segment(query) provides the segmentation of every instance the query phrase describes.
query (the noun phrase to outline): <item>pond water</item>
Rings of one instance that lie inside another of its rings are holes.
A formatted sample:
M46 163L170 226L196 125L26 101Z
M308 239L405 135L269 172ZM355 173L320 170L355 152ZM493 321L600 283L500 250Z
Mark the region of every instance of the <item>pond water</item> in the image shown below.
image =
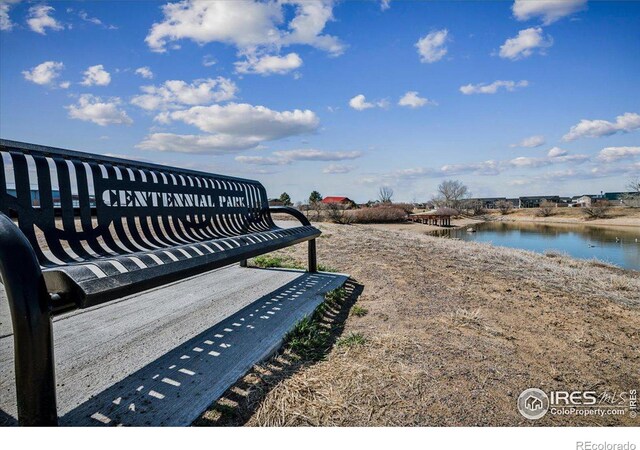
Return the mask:
M528 250L543 253L550 250L562 252L576 258L587 259L597 259L627 269L640 270L640 227L628 227L606 228L585 225L541 224L510 222L486 222L467 227L441 230L431 233L436 235L464 240L489 243L495 245ZM477 232L468 232L467 228L473 228Z

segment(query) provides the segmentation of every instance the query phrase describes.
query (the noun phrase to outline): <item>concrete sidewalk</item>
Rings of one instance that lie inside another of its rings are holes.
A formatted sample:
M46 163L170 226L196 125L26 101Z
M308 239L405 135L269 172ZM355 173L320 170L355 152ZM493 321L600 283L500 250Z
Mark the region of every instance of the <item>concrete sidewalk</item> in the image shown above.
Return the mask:
M347 279L346 275L325 273L311 274L292 270L243 268L232 266L89 309L72 312L54 319L54 332L57 384L58 411L61 425L92 425L187 426L250 368L278 348L287 332L303 317L311 313L322 301L325 293L342 285ZM16 414L13 363L13 340L7 315L6 301L3 291L0 295L0 415L0 425L14 425Z

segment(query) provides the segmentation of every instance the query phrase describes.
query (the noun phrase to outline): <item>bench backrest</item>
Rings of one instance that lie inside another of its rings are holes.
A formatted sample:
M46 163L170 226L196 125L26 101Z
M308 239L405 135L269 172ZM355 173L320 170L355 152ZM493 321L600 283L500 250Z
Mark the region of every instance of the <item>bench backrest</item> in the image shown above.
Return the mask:
M5 140L0 140L0 212L16 218L20 228L32 244L41 264L48 267L118 254L124 254L268 230L274 226L270 216L266 191L260 182L199 172Z

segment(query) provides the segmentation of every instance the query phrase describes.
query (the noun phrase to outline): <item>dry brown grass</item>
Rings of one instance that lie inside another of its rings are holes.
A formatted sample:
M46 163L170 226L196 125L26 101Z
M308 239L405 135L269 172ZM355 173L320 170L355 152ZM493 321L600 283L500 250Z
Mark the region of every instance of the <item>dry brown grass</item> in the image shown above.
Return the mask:
M522 389L534 387L545 389L593 389L621 392L638 386L640 361L640 278L636 273L589 261L579 261L557 253L554 257L476 243L448 240L407 232L357 225L346 226L321 224L324 233L331 236L318 242L320 261L349 273L365 287L357 303L369 311L365 317L345 316L343 337L356 332L365 338L364 345L335 346L321 362L284 367L286 374L251 388L261 393L235 425L320 425L353 426L428 425L432 426L517 425L629 425L638 423L626 416L591 417L547 416L536 422L527 421L516 411L515 402ZM302 261L306 256L304 246L291 247L278 253Z

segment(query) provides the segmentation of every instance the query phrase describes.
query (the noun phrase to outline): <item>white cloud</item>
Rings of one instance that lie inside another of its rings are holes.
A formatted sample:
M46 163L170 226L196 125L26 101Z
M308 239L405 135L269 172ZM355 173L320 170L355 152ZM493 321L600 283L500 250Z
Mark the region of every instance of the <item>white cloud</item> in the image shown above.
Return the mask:
M109 85L111 81L111 77L109 73L105 70L102 64L88 67L88 68L84 73L84 78L81 84L85 86L105 86Z
M12 4L18 3L21 0L0 0L0 31L11 31L14 25L14 23L10 20L9 13Z
M155 133L146 137L143 141L135 146L140 149L167 152L173 152L197 154L223 154L235 152L256 147L261 141L253 136L245 137L221 134L209 135L181 135L169 133Z
M291 163L287 159L277 157L257 156L248 156L242 155L235 157L235 160L244 164L257 165L283 165Z
M505 160L489 160L477 162L460 163L443 165L439 168L419 167L397 170L365 178L361 178L360 182L367 184L383 183L383 182L392 184L402 181L407 181L438 177L448 177L457 175L470 174L481 176L492 176L512 170L528 170L570 163L572 168L577 165L584 163L590 160L589 156L582 154L571 155L567 151L554 147L543 157L521 157Z
M345 174L350 172L354 170L354 167L349 165L333 164L330 165L324 168L322 172L326 174Z
M99 19L95 17L91 17L84 11L80 11L78 14L81 19L85 21L99 26L103 25L102 21Z
M570 155L568 151L561 149L557 147L553 147L548 153L546 157L520 157L507 161L509 165L520 168L533 168L546 166L554 164L558 164L572 162L570 163L579 164L588 161L590 158L586 155L582 154Z
M40 34L46 34L46 29L48 28L54 31L58 31L64 28L57 20L50 15L56 10L54 8L45 4L41 4L29 8L27 23L31 29L33 31Z
M442 166L438 172L442 175L454 175L466 173L471 173L481 175L492 175L500 173L500 162L493 160L484 161L475 163L451 164Z
M196 127L210 135L179 135L167 133L157 133L149 136L137 147L162 151L174 151L190 153L206 153L211 154L232 152L256 147L263 142L280 139L296 135L312 133L319 127L319 119L311 110L275 111L265 107L246 104L230 103L226 105L197 106L184 110L168 112L162 115L162 122L180 121Z
M560 148L558 147L552 147L548 152L547 156L551 158L555 158L565 156L568 154L568 151Z
M351 160L356 159L362 156L362 152L358 151L340 152L331 152L313 149L304 149L300 150L295 150L275 151L273 154L291 161L332 161Z
M47 61L34 67L30 70L21 71L25 79L39 85L55 87L57 81L64 66L63 62ZM65 89L69 87L70 83L67 81L59 83L58 87Z
M547 25L573 13L582 10L587 5L587 0L515 0L512 6L513 15L516 19L523 21L538 17L542 18L544 24Z
M388 10L390 7L391 0L381 0L380 3L380 9L383 11Z
M108 25L104 23L98 18L89 16L86 11L82 10L78 12L78 16L84 21L101 27L106 29L113 30L119 29L114 25ZM72 12L73 10L69 7L66 12Z
M165 52L167 43L183 39L190 39L201 45L212 42L221 42L230 44L243 51L262 49L276 50L289 45L303 44L324 50L333 55L340 55L345 47L336 37L322 33L326 24L333 19L333 0L315 0L311 1L293 0L280 2L193 0L184 0L176 3L168 3L162 7L164 20L153 25L145 40L152 51Z
M302 66L303 62L297 53L290 53L284 56L270 55L258 56L250 53L245 61L239 61L235 63L236 71L243 74L259 74L263 75L278 74L285 74Z
M518 82L502 80L497 80L490 84L481 83L476 85L470 84L462 86L458 89L465 95L478 94L494 94L498 92L500 88L504 88L507 91L511 92L521 87L525 87L529 84L527 80L522 80Z
M360 94L350 99L349 104L350 107L357 110L362 111L362 110L372 108L376 106L372 103L367 102L365 96L362 94Z
M539 53L544 54L545 49L553 45L553 40L550 35L545 36L541 27L531 28L521 30L516 37L507 39L504 44L500 47L499 56L507 59L516 60L528 57L537 49Z
M70 118L76 119L84 121L89 121L101 126L105 126L113 124L118 125L129 125L133 123L125 111L118 108L122 101L118 97L104 101L99 97L94 96L90 94L82 94L76 104L67 106Z
M420 97L417 91L408 91L398 100L398 105L407 107L416 108L421 107L427 105L432 105L437 106L437 103L428 99L429 98Z
M256 136L263 140L272 140L295 135L309 133L315 131L320 123L317 117L311 110L275 111L263 106L255 106L248 104L231 103L224 106L217 105L205 106L196 106L189 109L171 112L168 117L172 120L177 120L194 126L205 132L229 134L243 136L247 135Z
M545 158L527 157L518 157L509 161L509 165L510 164L515 167L539 167L551 164L549 160Z
M273 152L271 156L248 156L242 155L235 158L238 162L246 164L259 165L285 165L300 161L339 161L356 159L362 156L362 152L357 151L343 152L332 152L314 149L302 149L298 150L289 150Z
M132 98L131 103L146 110L160 110L175 109L186 106L194 106L208 104L214 102L218 102L227 101L233 99L238 89L235 83L229 79L222 77L194 80L191 84L181 80L169 80L158 86L142 86L140 89L145 93Z
M523 139L523 140L516 144L511 144L510 147L520 147L533 148L538 147L545 144L545 140L544 136L540 135L534 135L536 136L531 136Z
M627 133L636 130L640 128L640 114L628 112L616 117L616 122L611 122L604 120L581 120L577 125L573 126L567 134L563 138L564 141L571 141L579 138L588 137L599 137L612 135L618 133Z
M384 108L388 107L388 101L384 99L383 100L379 100L375 102L367 102L366 97L362 94L360 94L350 99L349 104L350 107L356 110L361 111L363 110L377 107Z
M136 68L135 73L143 78L148 79L153 79L154 75L150 68L147 66L143 66L145 67Z
M640 156L640 147L623 146L625 147L608 147L601 150L598 155L598 159L603 161L610 162L625 159L632 159L637 156Z
M448 50L446 44L449 39L447 29L440 30L431 32L417 41L415 45L417 47L421 62L426 63L431 63L439 61L446 55Z
M217 62L217 60L210 55L205 55L202 60L202 62L203 66L208 67L210 67L216 64Z

